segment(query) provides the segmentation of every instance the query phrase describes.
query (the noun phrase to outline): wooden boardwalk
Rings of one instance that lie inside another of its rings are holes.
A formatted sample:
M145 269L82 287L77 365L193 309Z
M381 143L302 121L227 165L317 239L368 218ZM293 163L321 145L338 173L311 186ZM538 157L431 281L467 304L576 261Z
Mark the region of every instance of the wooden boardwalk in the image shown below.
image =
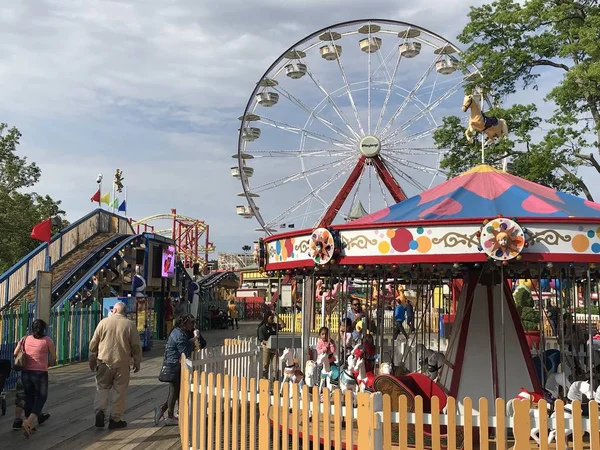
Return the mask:
M94 425L93 401L95 390L94 378L86 362L51 369L50 374L49 397L44 410L52 415L46 423L38 427L38 431L27 440L21 431L11 430L14 417L14 392L10 392L8 396L9 407L6 416L0 416L0 446L3 450L50 449L129 449L181 449L178 427L155 427L153 421L153 408L166 399L168 387L156 380L161 366L164 347L164 342L156 342L153 350L144 354L141 370L136 374L132 373L124 417L129 427L119 430L97 429Z

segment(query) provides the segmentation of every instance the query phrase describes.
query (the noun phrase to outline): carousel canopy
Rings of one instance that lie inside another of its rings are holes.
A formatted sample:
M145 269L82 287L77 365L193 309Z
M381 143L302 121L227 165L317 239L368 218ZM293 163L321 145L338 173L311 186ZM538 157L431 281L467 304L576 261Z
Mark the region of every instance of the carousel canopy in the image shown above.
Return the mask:
M448 219L463 219L501 216L522 218L529 217L559 217L600 218L600 204L540 185L486 165L479 165L464 173L418 195L349 223L356 224L401 221Z

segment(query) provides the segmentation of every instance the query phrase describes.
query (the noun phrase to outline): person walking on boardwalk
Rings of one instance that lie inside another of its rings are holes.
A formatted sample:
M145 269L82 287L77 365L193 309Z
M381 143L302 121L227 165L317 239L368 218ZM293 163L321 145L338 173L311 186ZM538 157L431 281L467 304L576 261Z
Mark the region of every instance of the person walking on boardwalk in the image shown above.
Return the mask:
M398 299L397 304L394 311L394 317L395 325L393 335L393 340L396 340L399 334L402 333L408 342L409 338L403 324L405 320L406 314L406 309Z
M178 420L174 414L175 404L179 399L181 370L180 362L181 354L185 354L186 358L190 358L197 345L201 348L206 347L206 342L200 333L196 333L194 329L195 318L191 315L187 314L179 317L175 321L175 326L169 335L165 348L163 363L159 377L159 381L169 383L169 390L167 400L160 407L156 407L154 411L154 421L156 426L163 417L166 410L168 416L164 425L171 426L178 425Z
M283 328L280 323L275 323L275 316L273 312L268 311L264 313L263 319L259 325L257 331L257 336L262 349L262 378L269 379L269 369L277 353L276 349L270 349L266 347L270 336L276 335L279 330ZM276 373L276 378L279 376Z
M408 298L406 301L406 319L410 334L411 333L415 333L414 318L414 308L410 300Z
M239 325L238 318L239 314L238 307L233 299L229 301L228 308L228 313L230 321L230 325L232 330L234 329L234 322L237 330L238 328L239 330Z
M37 318L32 325L32 336L26 336L20 340L14 352L15 358L22 350L25 354L25 363L22 370L21 379L23 385L25 418L22 423L22 428L27 439L35 430L35 423L41 423L42 411L48 396L48 366L56 363L56 352L54 342L46 334L47 326L46 322Z
M126 305L118 301L114 306L110 316L100 321L90 342L89 349L90 354L89 359L90 368L95 374L97 388L94 403L96 427L103 429L111 391L113 388L116 394L113 399L108 428L113 429L123 428L128 425L121 417L124 411L127 390L130 379L130 369L131 359L133 359L133 370L136 374L140 369L142 354L140 339L135 323L126 317Z

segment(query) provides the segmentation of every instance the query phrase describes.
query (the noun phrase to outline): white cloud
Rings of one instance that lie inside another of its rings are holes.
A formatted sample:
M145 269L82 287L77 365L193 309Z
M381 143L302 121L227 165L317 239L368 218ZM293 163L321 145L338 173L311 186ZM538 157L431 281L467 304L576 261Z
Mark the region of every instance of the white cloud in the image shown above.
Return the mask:
M258 78L279 54L304 36L336 22L373 17L402 20L420 25L456 43L455 37L467 20L468 6L463 0L425 0L409 5L390 0L366 2L346 2L330 0L281 2L276 0L203 2L192 0L109 0L90 2L63 0L26 0L0 5L0 28L4 37L0 41L0 83L2 90L0 120L19 127L23 134L21 151L42 168L42 180L35 189L61 199L71 221L90 211L97 173L102 172L109 181L115 168L122 168L129 188L130 213L136 219L176 208L182 214L202 219L211 225L211 236L220 251L236 251L256 238L256 223L236 217L234 207L243 200L236 195L242 188L229 172L236 161L230 156L237 151L238 119ZM404 74L403 87L412 88L421 70ZM268 167L257 162L257 178L263 176ZM284 144L268 140L265 132L265 149ZM341 80L335 65L325 68L335 74L335 84ZM297 114L283 108L271 114ZM279 200L285 202L286 189L280 190ZM285 143L295 144L298 140L292 136ZM386 43L386 53L394 47ZM352 114L346 104L343 111ZM273 163L273 172L281 167Z

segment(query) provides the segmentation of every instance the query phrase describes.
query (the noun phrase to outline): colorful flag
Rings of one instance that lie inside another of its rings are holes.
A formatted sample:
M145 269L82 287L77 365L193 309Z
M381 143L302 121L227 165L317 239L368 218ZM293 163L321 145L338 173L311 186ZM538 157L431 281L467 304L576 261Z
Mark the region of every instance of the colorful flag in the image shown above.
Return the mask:
M116 209L116 207L117 209L119 205L119 201L118 198L114 198L112 202L111 202L109 206Z
M123 200L118 208L118 211L121 212L126 212L127 209L126 200Z
M31 238L49 243L51 239L52 221L51 219L48 219L34 226L34 227L30 235Z
M101 198L100 197L101 194L100 189L98 189L95 194L91 197L90 201L92 202L96 202L100 203Z
M102 195L101 200L100 198L100 203L104 203L108 205L110 205L110 193L107 192L106 194Z

